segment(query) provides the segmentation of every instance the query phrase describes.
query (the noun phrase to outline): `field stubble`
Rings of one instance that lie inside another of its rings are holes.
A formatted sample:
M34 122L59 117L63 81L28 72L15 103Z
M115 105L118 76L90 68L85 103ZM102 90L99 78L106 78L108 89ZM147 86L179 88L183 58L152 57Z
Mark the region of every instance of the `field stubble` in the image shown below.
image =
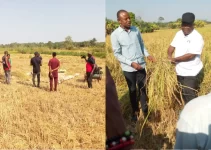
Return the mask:
M41 68L41 88L32 87L31 77L26 74L32 71L32 67L29 65L30 59L33 55L27 54L11 54L12 62L12 81L11 85L0 83L0 140L0 148L10 148L29 149L33 148L44 149L53 148L57 149L90 148L100 148L104 147L105 135L105 90L104 75L102 80L98 83L97 81L93 81L93 89L87 89L87 83L82 81L84 76L85 68L85 61L79 57L71 56L57 56L61 63L61 69L66 69L68 75L73 75L78 72L80 75L63 83L58 85L58 92L49 92L48 69L48 60L52 57L49 55L42 55L43 59L43 65ZM98 65L104 67L105 63L105 59L96 58ZM0 75L0 81L4 82L3 70L1 66Z

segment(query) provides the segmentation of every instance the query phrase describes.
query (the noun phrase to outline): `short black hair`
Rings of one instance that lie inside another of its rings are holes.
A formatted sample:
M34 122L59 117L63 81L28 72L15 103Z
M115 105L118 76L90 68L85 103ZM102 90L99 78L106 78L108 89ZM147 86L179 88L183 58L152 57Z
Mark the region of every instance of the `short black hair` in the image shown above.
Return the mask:
M56 56L56 52L53 52L52 55L54 58Z
M34 55L37 56L38 54L38 52L34 52Z
M118 11L117 14L117 19L119 19L120 14L124 12L128 13L127 12L127 11L122 9Z

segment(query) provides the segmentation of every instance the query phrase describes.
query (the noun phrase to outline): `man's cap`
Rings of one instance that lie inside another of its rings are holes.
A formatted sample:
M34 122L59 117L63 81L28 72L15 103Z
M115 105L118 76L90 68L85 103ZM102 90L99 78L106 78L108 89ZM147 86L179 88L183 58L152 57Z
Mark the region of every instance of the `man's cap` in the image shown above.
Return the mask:
M88 54L92 55L92 52L90 51L88 51Z
M195 20L195 15L192 13L190 12L186 12L188 13L184 13L182 16L182 23L193 24Z

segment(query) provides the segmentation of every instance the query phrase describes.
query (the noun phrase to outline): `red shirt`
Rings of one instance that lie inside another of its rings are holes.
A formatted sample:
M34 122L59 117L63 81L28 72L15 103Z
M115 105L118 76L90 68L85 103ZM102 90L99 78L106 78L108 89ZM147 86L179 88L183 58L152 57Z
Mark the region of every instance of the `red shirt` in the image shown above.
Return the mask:
M10 70L11 65L10 64L8 57L6 61L6 59L3 55L3 58L1 59L5 59L5 64L3 64L3 69L6 71ZM8 65L7 67L6 62L7 60Z
M50 66L52 70L58 67L59 67L60 63L58 59L57 58L53 58L49 60L48 66ZM52 72L53 77L58 77L58 70L56 70Z
M86 72L90 72L91 73L93 68L93 64L92 64L88 62L86 64Z

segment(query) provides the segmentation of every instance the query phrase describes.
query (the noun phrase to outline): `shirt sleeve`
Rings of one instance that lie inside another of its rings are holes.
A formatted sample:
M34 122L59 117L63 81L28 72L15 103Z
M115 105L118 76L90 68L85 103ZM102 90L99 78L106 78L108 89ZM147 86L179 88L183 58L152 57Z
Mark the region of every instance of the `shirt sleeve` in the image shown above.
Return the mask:
M132 62L133 61L131 61L122 55L122 49L119 42L118 41L118 40L115 34L111 34L111 41L112 47L114 54L114 55L117 59L118 60L122 63L126 64L130 66L131 66Z
M143 39L140 32L138 28L136 28L138 32L138 36L141 48L142 51L145 57L148 57L149 55L148 51L145 46L144 43Z
M95 64L95 60L91 57L90 58L89 57L87 61L92 64Z
M177 47L178 43L178 32L173 39L170 45L173 47Z
M48 66L51 66L51 60L49 60Z
M191 41L190 42L190 47L187 52L193 54L199 54L199 56L202 52L204 45L204 41L202 37L198 38L197 38Z

